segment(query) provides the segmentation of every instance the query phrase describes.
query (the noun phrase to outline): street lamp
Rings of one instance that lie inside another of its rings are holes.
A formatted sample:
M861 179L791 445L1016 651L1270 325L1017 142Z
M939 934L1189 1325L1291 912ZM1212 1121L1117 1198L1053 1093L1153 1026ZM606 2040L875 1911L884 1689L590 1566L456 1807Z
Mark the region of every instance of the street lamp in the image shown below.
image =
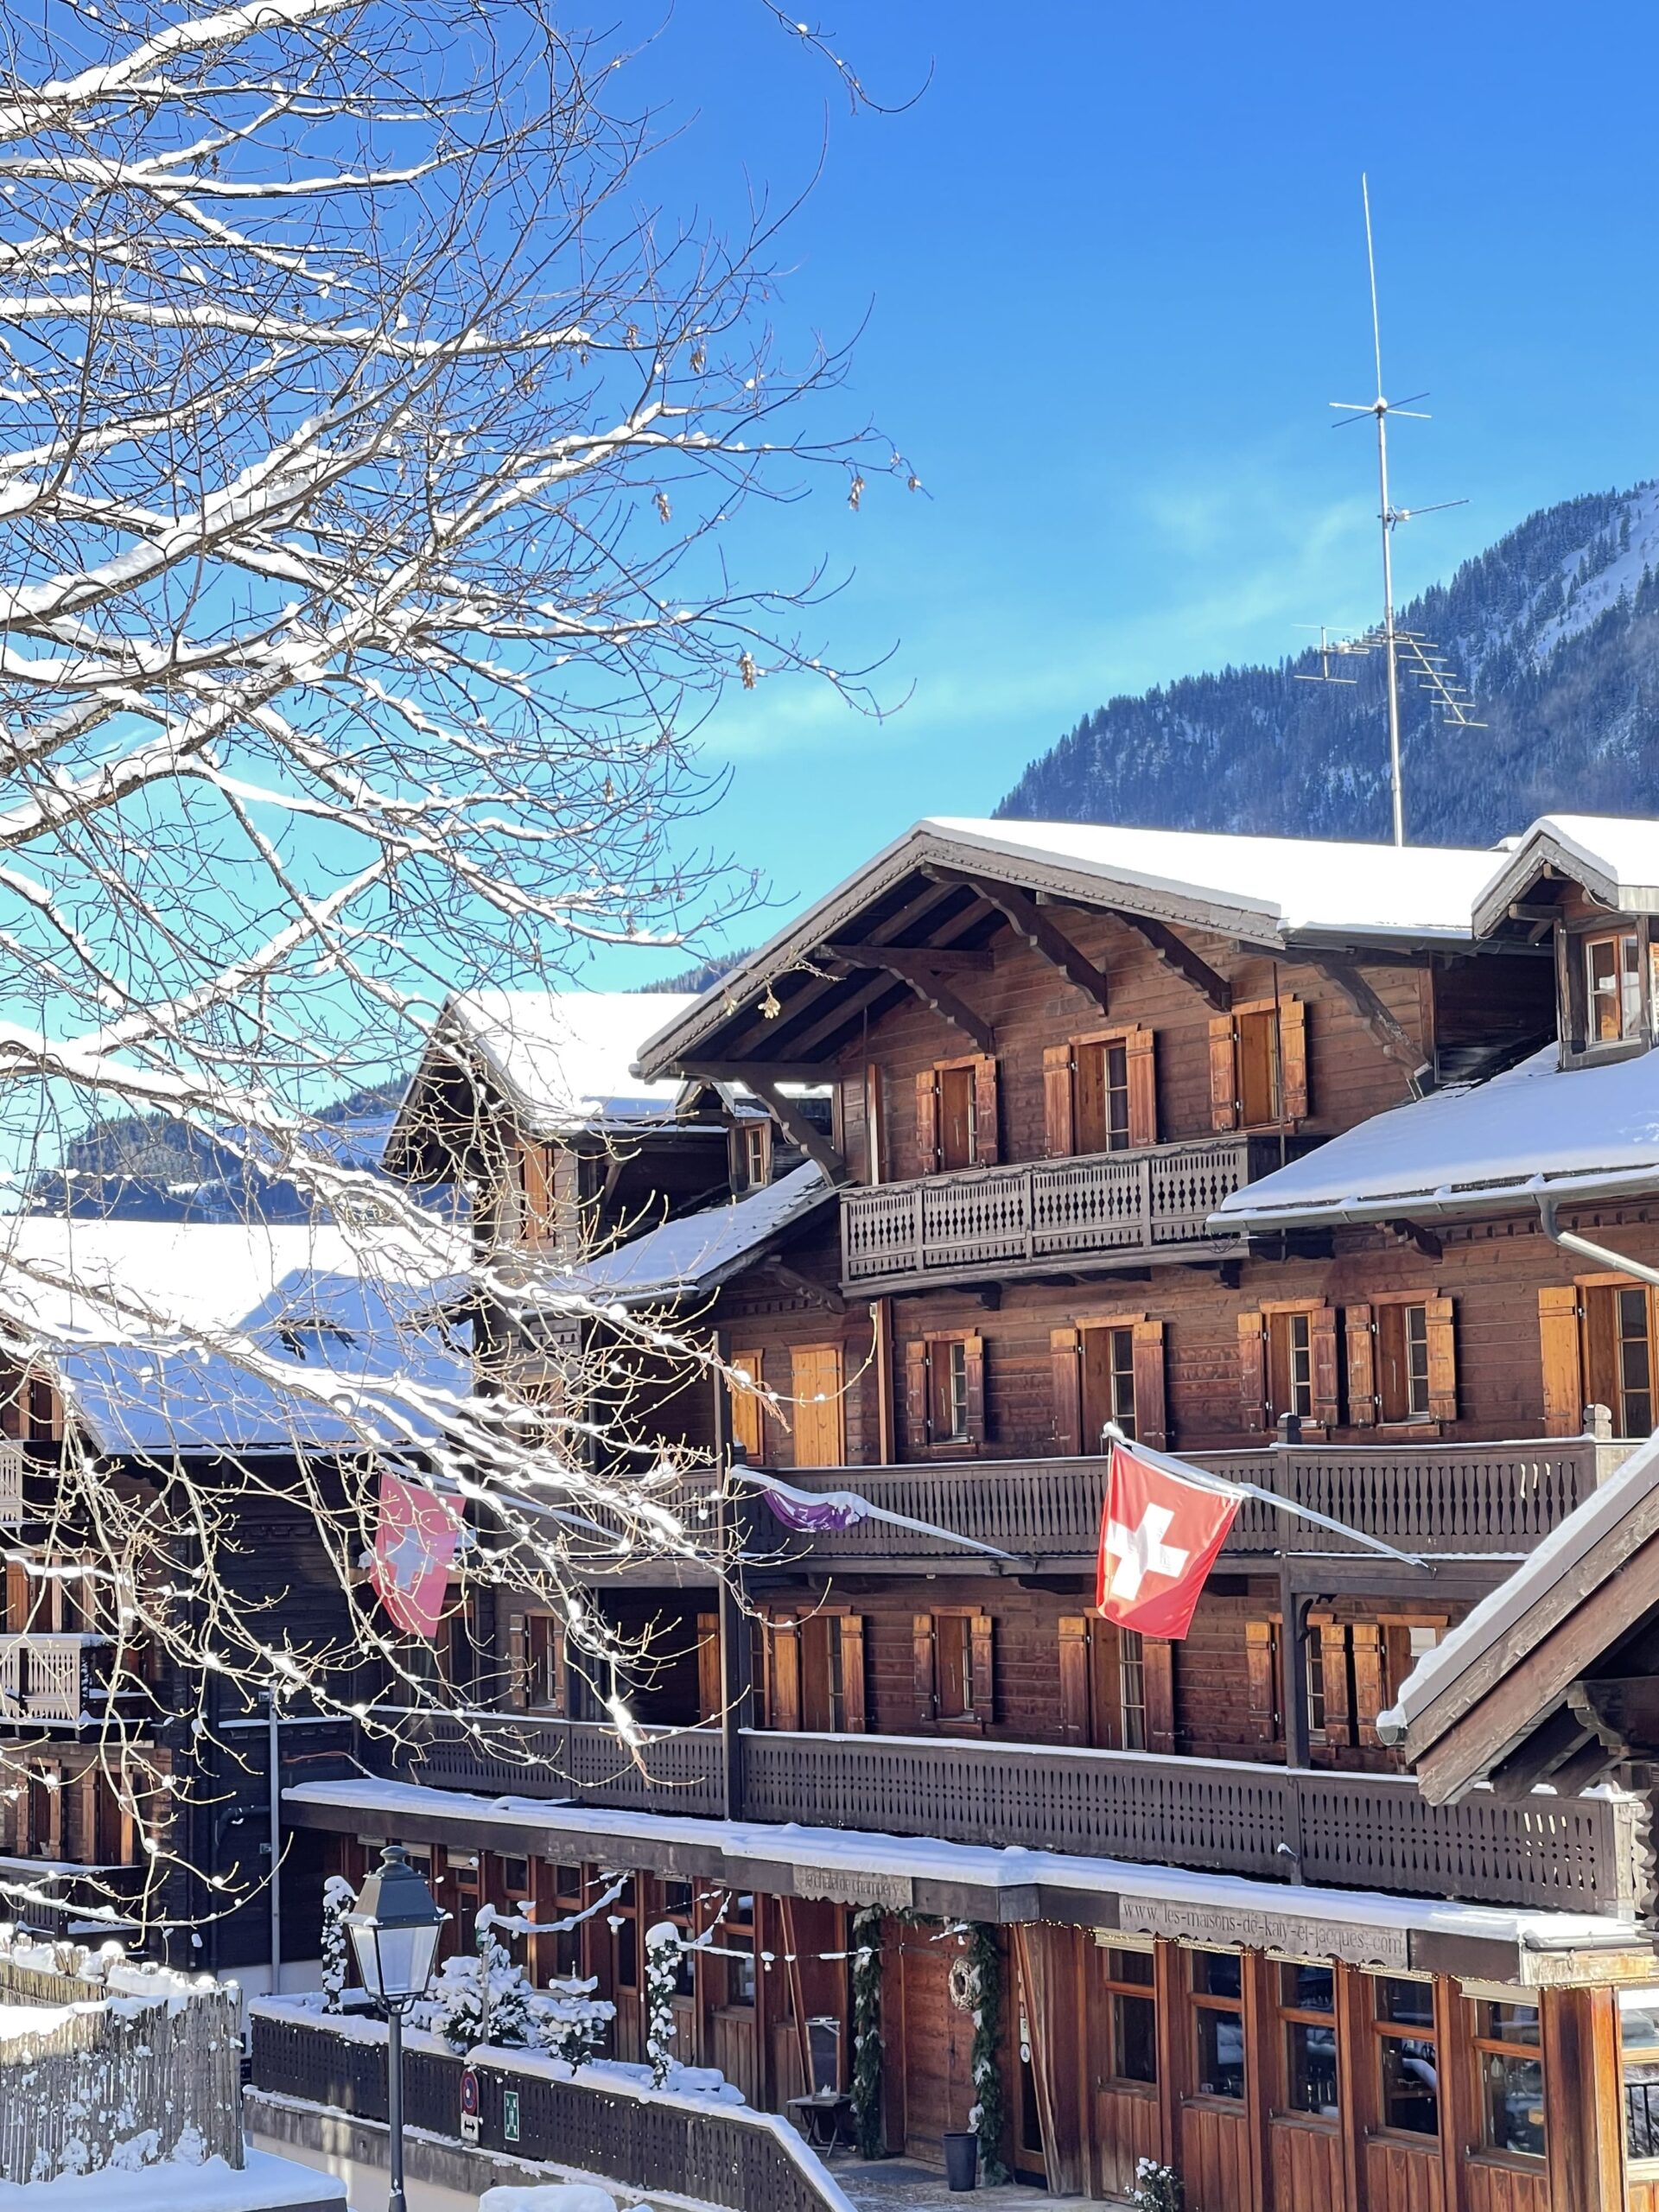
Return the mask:
M390 2189L388 2212L407 2212L404 2179L402 2026L404 2015L423 1995L431 1978L441 1929L450 1916L439 1907L400 1845L386 1845L379 1865L366 1877L352 1910L344 1916L364 1987L385 2012L389 2023L388 2100Z

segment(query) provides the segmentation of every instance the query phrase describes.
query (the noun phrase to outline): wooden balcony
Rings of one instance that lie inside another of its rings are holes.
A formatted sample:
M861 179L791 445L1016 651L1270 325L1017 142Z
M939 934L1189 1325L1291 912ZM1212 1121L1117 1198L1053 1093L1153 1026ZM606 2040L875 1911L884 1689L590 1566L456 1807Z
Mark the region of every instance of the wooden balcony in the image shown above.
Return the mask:
M27 1633L0 1636L0 1720L48 1721L77 1725L107 1708L111 1698L104 1661L111 1648L108 1638L89 1633Z
M1513 1559L1527 1554L1615 1470L1636 1446L1585 1437L1475 1445L1281 1446L1191 1458L1220 1476L1252 1483L1405 1550L1446 1557ZM1107 1460L1094 1458L959 1461L789 1472L788 1483L804 1491L854 1490L874 1504L1007 1551L1027 1569L1082 1568L1094 1560L1104 1497ZM957 1572L994 1570L998 1563L920 1532L874 1521L810 1537L790 1535L758 1503L750 1521L750 1554L844 1572L912 1573L948 1565ZM1231 1529L1224 1556L1236 1559L1276 1552L1363 1557L1363 1548L1331 1531L1247 1498Z
M1247 1248L1244 1236L1213 1236L1205 1229L1206 1220L1231 1192L1284 1163L1279 1139L1237 1135L1166 1144L1143 1149L966 1170L843 1192L841 1208L842 1287L867 1291L927 1283L975 1281L1141 1264L1150 1258L1238 1255Z
M1174 1866L1255 1878L1567 1911L1632 1914L1638 1888L1637 1809L1633 1801L1542 1796L1509 1801L1481 1789L1455 1805L1430 1806L1410 1777L976 1740L744 1731L741 1817L749 1821L860 1830ZM454 1723L423 1722L424 1750L397 1764L403 1777L482 1794L573 1799L585 1806L685 1815L721 1811L725 1770L717 1727L652 1735L642 1749L647 1780L605 1726L513 1716L487 1724L489 1749Z

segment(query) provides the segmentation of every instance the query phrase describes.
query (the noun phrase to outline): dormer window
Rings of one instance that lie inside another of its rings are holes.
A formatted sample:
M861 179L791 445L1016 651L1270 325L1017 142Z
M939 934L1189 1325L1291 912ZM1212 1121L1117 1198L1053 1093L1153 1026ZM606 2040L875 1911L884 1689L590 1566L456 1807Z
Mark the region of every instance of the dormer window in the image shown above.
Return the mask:
M1645 916L1598 917L1569 920L1557 929L1558 1014L1563 1065L1604 1058L1622 1058L1659 1043L1659 926Z
M1642 982L1638 936L1633 930L1594 934L1585 940L1584 950L1588 1035L1592 1046L1639 1039L1643 1033Z

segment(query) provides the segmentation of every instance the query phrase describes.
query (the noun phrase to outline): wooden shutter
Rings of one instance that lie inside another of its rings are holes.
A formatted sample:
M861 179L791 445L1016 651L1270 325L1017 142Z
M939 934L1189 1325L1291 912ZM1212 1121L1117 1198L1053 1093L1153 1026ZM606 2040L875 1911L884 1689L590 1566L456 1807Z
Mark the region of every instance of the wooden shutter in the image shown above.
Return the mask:
M993 1723L995 1705L993 1637L993 1618L982 1614L973 1617L970 1625L970 1641L973 1681L972 1716L987 1727Z
M1426 1300L1429 1413L1437 1421L1453 1422L1457 1420L1457 1389L1453 1302L1449 1297L1437 1296Z
M1312 1417L1314 1422L1331 1429L1339 1421L1339 1378L1337 1312L1329 1306L1315 1309L1310 1315L1310 1345L1312 1363L1313 1402Z
M7 1560L5 1567L5 1586L6 1630L13 1634L23 1632L29 1627L31 1583L26 1567L19 1562Z
M1376 1322L1370 1304L1347 1305L1343 1316L1346 1356L1349 1423L1355 1427L1376 1426L1379 1416L1376 1373Z
M1166 1394L1164 1323L1157 1319L1139 1319L1133 1324L1133 1379L1136 1437L1154 1449L1166 1449L1168 1441Z
M800 1640L798 1622L791 1616L769 1620L766 1643L768 1664L768 1724L772 1730L798 1732L802 1724L800 1688Z
M700 1613L696 1618L699 1720L709 1721L721 1715L722 1700L719 1620L718 1613Z
M1046 1148L1049 1157L1070 1157L1075 1151L1074 1093L1074 1048L1070 1043L1046 1047L1043 1055Z
M906 1432L907 1448L914 1457L924 1452L929 1440L928 1401L929 1358L926 1341L918 1338L906 1344L905 1363Z
M1309 1084L1305 1002L1293 997L1280 1001L1279 1018L1281 1118L1289 1122L1306 1119L1309 1111Z
M1274 1624L1264 1620L1246 1623L1248 1702L1254 1739L1265 1745L1278 1741L1280 1732L1275 1677Z
M1051 1359L1054 1421L1054 1446L1057 1456L1077 1456L1083 1452L1080 1336L1075 1325L1051 1329Z
M751 1464L759 1465L763 1457L761 1404L754 1394L738 1386L728 1385L731 1441L745 1449ZM733 1353L729 1364L733 1370L758 1384L763 1376L762 1355L757 1351Z
M845 1463L842 1415L841 1349L836 1345L795 1347L791 1352L791 1381L794 1444L793 1465L798 1467L839 1466Z
M867 1729L865 1641L865 1624L862 1617L854 1614L839 1616L840 1649L845 1728L849 1732L864 1732Z
M977 1165L990 1166L999 1163L999 1132L997 1061L991 1056L980 1056L974 1064L976 1161Z
M1243 1313L1237 1318L1242 1421L1246 1433L1264 1433L1268 1424L1266 1319L1260 1311Z
M1319 1637L1323 1669L1325 1718L1324 1738L1332 1745L1348 1745L1353 1742L1353 1716L1351 1709L1348 1667L1349 1630L1346 1625L1328 1620L1309 1624L1310 1632Z
M916 1077L917 1140L919 1173L925 1175L938 1172L940 1155L939 1081L937 1069L928 1069Z
M1580 1344L1581 1299L1576 1285L1541 1287L1538 1293L1545 1433L1549 1436L1571 1436L1581 1433L1585 1402Z
M514 1710L523 1711L527 1708L529 1662L525 1617L521 1611L507 1615L508 1703Z
M1090 1676L1090 1623L1086 1616L1064 1616L1058 1621L1059 1698L1062 1741L1068 1745L1086 1745L1090 1740L1089 1702Z
M1376 1720L1384 1703L1385 1663L1383 1633L1379 1624L1356 1623L1351 1632L1354 1669L1355 1715L1360 1743L1374 1745L1378 1742Z
M1154 1752L1173 1753L1177 1748L1174 1660L1174 1646L1169 1640L1147 1637L1143 1639L1142 1656L1147 1748Z
M1130 1147L1150 1147L1157 1142L1157 1124L1154 1033L1147 1028L1136 1028L1124 1039L1128 1085L1128 1135Z
M938 1705L935 1656L934 1623L931 1614L913 1615L913 1675L917 1719L919 1723L931 1724L937 1717Z
M1232 1015L1227 1014L1212 1017L1209 1025L1211 1127L1217 1131L1236 1129L1239 1119L1236 1022Z
M976 1333L965 1338L964 1360L967 1434L969 1440L976 1446L983 1446L986 1436L985 1387L985 1351L983 1338Z
M556 1212L549 1147L536 1143L524 1143L521 1147L521 1185L524 1199L524 1233L527 1241L540 1243L553 1234Z

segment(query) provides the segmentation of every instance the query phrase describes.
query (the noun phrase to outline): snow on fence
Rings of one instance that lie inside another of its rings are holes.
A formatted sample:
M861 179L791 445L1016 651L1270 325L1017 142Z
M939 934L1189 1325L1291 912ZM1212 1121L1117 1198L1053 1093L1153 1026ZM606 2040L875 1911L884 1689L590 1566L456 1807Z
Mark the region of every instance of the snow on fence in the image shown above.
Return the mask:
M177 1974L128 1963L116 1948L97 1955L69 1943L45 1944L6 1928L0 1930L0 2181L18 2184L108 2167L133 2169L176 2157L189 2162L218 2156L235 2169L245 2164L239 2086L240 2049L237 1992Z
M460 2136L461 2073L470 2065L480 2084L480 2146L516 2158L575 2171L639 2192L682 2196L735 2212L855 2212L844 2192L796 2130L779 2115L620 2080L613 2073L575 2073L546 2055L479 2049L464 2059L420 2035L405 2044L405 2123L445 2138ZM365 2015L325 2020L284 1999L259 1999L250 2005L253 2090L300 2100L377 2121L386 2118L387 2054L385 2027ZM510 2094L516 2133L506 2135Z

